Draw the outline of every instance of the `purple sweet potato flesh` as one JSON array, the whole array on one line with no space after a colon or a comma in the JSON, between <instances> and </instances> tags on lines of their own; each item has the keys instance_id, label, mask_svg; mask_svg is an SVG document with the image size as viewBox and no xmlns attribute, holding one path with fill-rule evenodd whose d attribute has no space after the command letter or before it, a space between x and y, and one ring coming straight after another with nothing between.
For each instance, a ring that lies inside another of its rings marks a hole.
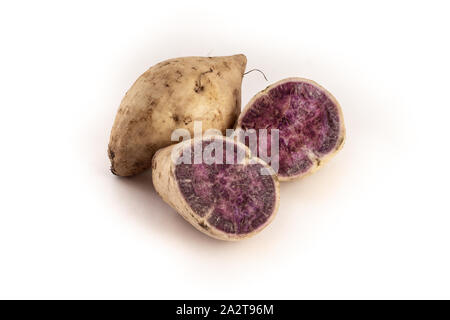
<instances>
[{"instance_id":1,"label":"purple sweet potato flesh","mask_svg":"<svg viewBox=\"0 0 450 320\"><path fill-rule=\"evenodd\" d=\"M246 112L242 119L241 124L242 129L269 129L279 129L280 140L279 145L279 176L295 176L307 171L313 164L308 154L313 153L318 159L334 150L339 140L340 128L340 119L338 107L322 89L309 83L298 81L292 81L283 83L270 89L266 94L257 98Z\"/></svg>"},{"instance_id":2,"label":"purple sweet potato flesh","mask_svg":"<svg viewBox=\"0 0 450 320\"><path fill-rule=\"evenodd\" d=\"M178 164L175 169L175 176L180 190L184 198L196 214L207 219L209 225L227 233L240 235L252 232L264 224L273 213L276 202L276 187L271 176L261 174L262 165L258 163L250 164L226 164L225 152L227 143L233 143L228 141L223 144L223 164ZM203 148L208 145L211 141L203 141Z\"/></svg>"}]
</instances>

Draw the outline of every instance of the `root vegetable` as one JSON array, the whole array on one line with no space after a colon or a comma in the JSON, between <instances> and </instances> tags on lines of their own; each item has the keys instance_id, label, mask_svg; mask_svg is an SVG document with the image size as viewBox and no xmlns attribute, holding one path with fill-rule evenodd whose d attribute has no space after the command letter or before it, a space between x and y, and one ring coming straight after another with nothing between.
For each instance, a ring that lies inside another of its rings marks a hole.
<instances>
[{"instance_id":1,"label":"root vegetable","mask_svg":"<svg viewBox=\"0 0 450 320\"><path fill-rule=\"evenodd\" d=\"M171 135L174 129L181 128L188 129L193 135L193 121L198 120L202 121L203 132L209 129L217 129L225 133L226 128L232 128L240 112L241 104L241 83L246 64L246 57L241 54L227 57L187 57L168 60L160 63L152 67L139 77L126 94L121 103L111 133L108 152L111 163L111 171L115 174L121 176L128 176L140 173L151 166L151 159L157 150L172 144Z\"/></svg>"},{"instance_id":2,"label":"root vegetable","mask_svg":"<svg viewBox=\"0 0 450 320\"><path fill-rule=\"evenodd\" d=\"M345 129L343 115L339 103L328 91L313 81L301 78L289 78L280 81L266 88L251 99L239 117L236 127L244 130L253 129L269 129L279 129L279 167L278 176L280 181L292 180L314 172L332 157L343 146L345 138Z\"/></svg>"},{"instance_id":3,"label":"root vegetable","mask_svg":"<svg viewBox=\"0 0 450 320\"><path fill-rule=\"evenodd\" d=\"M260 159L250 155L250 150L243 144L221 136L208 136L201 139L193 139L159 150L155 155L152 162L152 177L154 186L159 195L182 216L200 231L212 237L223 240L240 240L252 236L260 231L271 222L277 211L279 200L279 184L276 176L271 167ZM204 160L198 164L179 163L182 156L187 152L191 152L191 161L195 150L199 143L204 151L215 145L222 144L223 154L216 156L222 159L222 164L213 163L208 165ZM227 148L233 150L231 157L235 164L227 164L226 159L230 154L226 152ZM242 161L237 163L239 152L244 155ZM261 175L261 169L267 170L271 175ZM172 152L175 156L175 163L171 158Z\"/></svg>"}]
</instances>

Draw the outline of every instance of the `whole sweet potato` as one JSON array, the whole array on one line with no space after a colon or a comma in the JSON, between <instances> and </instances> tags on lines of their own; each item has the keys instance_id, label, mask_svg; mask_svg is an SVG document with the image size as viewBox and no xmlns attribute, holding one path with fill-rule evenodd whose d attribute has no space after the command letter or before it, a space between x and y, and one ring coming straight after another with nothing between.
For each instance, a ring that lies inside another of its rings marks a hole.
<instances>
[{"instance_id":1,"label":"whole sweet potato","mask_svg":"<svg viewBox=\"0 0 450 320\"><path fill-rule=\"evenodd\" d=\"M173 143L170 138L174 129L181 128L188 129L193 135L193 121L202 121L202 130L217 129L225 133L225 129L232 128L240 112L241 104L241 84L246 65L246 56L241 54L226 57L188 57L172 59L156 64L139 77L126 94L121 103L111 133L108 152L111 163L111 171L115 174L121 176L130 176L141 172L151 167L151 160L156 151Z\"/></svg>"}]
</instances>

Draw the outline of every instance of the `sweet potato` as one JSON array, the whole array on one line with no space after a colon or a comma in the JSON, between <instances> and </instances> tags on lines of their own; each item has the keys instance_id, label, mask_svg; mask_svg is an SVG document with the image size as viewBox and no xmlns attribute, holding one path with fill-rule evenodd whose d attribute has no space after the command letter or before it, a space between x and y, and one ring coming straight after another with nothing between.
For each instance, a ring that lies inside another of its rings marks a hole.
<instances>
[{"instance_id":1,"label":"sweet potato","mask_svg":"<svg viewBox=\"0 0 450 320\"><path fill-rule=\"evenodd\" d=\"M225 129L233 127L240 112L241 104L241 83L246 64L246 57L240 54L226 57L187 57L168 60L157 64L142 74L127 92L120 105L111 133L108 152L111 163L111 171L115 174L121 176L130 176L139 173L151 167L151 159L157 150L174 143L171 139L171 133L178 128L188 129L193 135L193 122L197 120L202 121L203 131L214 128L225 134Z\"/></svg>"},{"instance_id":2,"label":"sweet potato","mask_svg":"<svg viewBox=\"0 0 450 320\"><path fill-rule=\"evenodd\" d=\"M155 155L152 162L152 177L154 186L159 195L184 218L200 231L212 237L223 240L240 240L255 235L270 223L277 212L279 200L279 182L271 167L260 159L251 156L250 151L244 144L222 136L205 136L201 138L196 138L159 150ZM183 163L179 161L186 152L191 153L187 155L192 161L195 148L201 145L203 152L214 146L222 146L223 154L217 154L217 159L222 159L222 163L201 161L201 163ZM225 160L227 156L234 160L231 164ZM239 162L239 152L243 156ZM232 153L226 153L227 147Z\"/></svg>"},{"instance_id":3,"label":"sweet potato","mask_svg":"<svg viewBox=\"0 0 450 320\"><path fill-rule=\"evenodd\" d=\"M311 80L300 78L288 78L275 83L254 96L244 109L239 117L236 128L244 130L254 129L257 131L261 129L279 129L279 164L278 177L280 181L292 180L312 173L321 167L342 148L345 140L345 126L341 107L335 98L325 89Z\"/></svg>"}]
</instances>

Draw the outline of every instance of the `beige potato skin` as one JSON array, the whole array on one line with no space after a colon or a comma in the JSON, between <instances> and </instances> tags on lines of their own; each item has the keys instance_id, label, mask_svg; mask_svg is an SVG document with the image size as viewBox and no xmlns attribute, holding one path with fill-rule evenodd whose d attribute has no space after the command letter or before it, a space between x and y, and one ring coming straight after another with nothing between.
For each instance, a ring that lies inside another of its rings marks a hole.
<instances>
[{"instance_id":1,"label":"beige potato skin","mask_svg":"<svg viewBox=\"0 0 450 320\"><path fill-rule=\"evenodd\" d=\"M157 150L172 144L171 137L173 130L180 128L188 129L193 136L193 121L202 121L202 130L217 129L225 133L226 128L233 128L241 107L241 84L246 65L246 58L243 54L223 57L186 57L167 60L157 64L141 75L127 92L121 103L112 128L108 150L108 154L111 161L111 171L115 174L121 176L129 176L137 174L151 167L151 160Z\"/></svg>"},{"instance_id":2,"label":"beige potato skin","mask_svg":"<svg viewBox=\"0 0 450 320\"><path fill-rule=\"evenodd\" d=\"M332 158L336 155L336 153L342 149L344 145L346 137L346 131L342 109L339 103L331 93L313 80L297 77L290 77L274 83L258 93L249 101L241 113L236 124L236 129L241 129L242 120L246 113L252 106L255 101L262 96L266 95L272 88L291 81L298 81L310 84L321 89L325 94L337 107L339 113L340 125L339 135L336 146L331 152L320 158L314 155L310 155L310 159L312 160L313 164L309 170L298 175L288 176L277 175L280 182L296 180L314 173Z\"/></svg>"},{"instance_id":3,"label":"beige potato skin","mask_svg":"<svg viewBox=\"0 0 450 320\"><path fill-rule=\"evenodd\" d=\"M238 145L246 150L246 154L244 164L248 164L252 160L256 161L273 172L272 177L275 185L276 199L273 213L266 222L257 229L247 234L229 234L222 231L209 224L208 220L208 215L201 217L195 213L185 200L180 190L175 177L175 165L171 158L172 153L175 155L179 155L183 148L189 146L195 139L191 139L159 150L152 159L152 176L153 184L155 189L162 199L178 212L181 216L195 227L195 228L209 236L221 240L232 241L236 241L252 237L270 224L278 211L280 195L278 178L272 168L261 159L251 156L250 151L244 144L238 142ZM214 136L215 139L229 139L221 136Z\"/></svg>"}]
</instances>

